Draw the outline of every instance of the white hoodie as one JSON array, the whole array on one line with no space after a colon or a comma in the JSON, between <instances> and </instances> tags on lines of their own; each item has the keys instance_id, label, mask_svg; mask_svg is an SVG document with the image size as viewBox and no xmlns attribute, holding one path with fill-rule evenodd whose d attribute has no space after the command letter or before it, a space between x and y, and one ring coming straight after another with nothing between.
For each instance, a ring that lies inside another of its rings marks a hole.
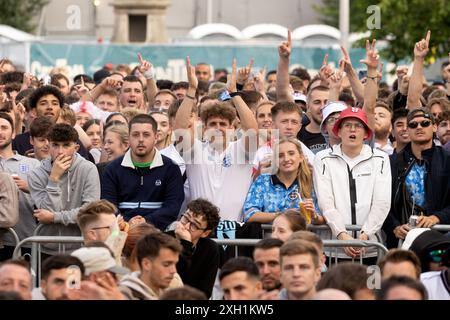
<instances>
[{"instance_id":1,"label":"white hoodie","mask_svg":"<svg viewBox=\"0 0 450 320\"><path fill-rule=\"evenodd\" d=\"M362 226L362 230L371 239L376 239L375 235L379 232L390 210L391 196L391 174L389 158L385 152L363 145L360 155L350 161L343 153L339 144L329 149L321 151L316 155L314 163L314 185L320 209L326 219L334 238L341 232L346 231L345 225L353 224ZM355 218L352 222L352 209L355 214ZM351 195L355 196L355 201L351 201Z\"/></svg>"}]
</instances>

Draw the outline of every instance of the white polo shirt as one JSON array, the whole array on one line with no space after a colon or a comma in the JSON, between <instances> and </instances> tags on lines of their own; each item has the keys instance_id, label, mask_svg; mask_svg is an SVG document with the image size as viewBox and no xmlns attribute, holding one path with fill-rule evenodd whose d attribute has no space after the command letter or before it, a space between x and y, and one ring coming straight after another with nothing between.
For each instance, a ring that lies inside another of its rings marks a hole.
<instances>
[{"instance_id":1,"label":"white polo shirt","mask_svg":"<svg viewBox=\"0 0 450 320\"><path fill-rule=\"evenodd\" d=\"M220 209L220 216L222 220L243 221L243 216L242 211L244 202L251 183L253 153L245 154L244 138L230 143L223 153L216 152L208 143L203 143L196 139L189 153L190 159L186 159L186 154L183 156L186 163L186 171L191 194L191 199L204 198L210 201Z\"/></svg>"}]
</instances>

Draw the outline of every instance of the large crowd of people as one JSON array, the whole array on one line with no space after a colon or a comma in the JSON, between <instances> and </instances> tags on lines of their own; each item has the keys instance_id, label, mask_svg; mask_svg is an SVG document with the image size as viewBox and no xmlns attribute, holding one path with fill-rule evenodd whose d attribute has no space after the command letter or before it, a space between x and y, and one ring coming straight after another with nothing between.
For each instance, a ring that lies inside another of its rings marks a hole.
<instances>
[{"instance_id":1,"label":"large crowd of people","mask_svg":"<svg viewBox=\"0 0 450 320\"><path fill-rule=\"evenodd\" d=\"M279 57L277 70L253 70L253 60L240 69L236 57L229 68L213 70L207 61L194 64L186 57L186 83L155 78L152 63L137 53L138 66L132 70L126 65L107 65L92 75L82 74L69 78L65 69L56 66L44 80L16 69L12 59L0 59L0 271L0 299L71 300L95 299L112 300L199 299L251 300L450 299L450 236L432 228L436 225L450 225L450 60L442 65L442 80L429 84L423 74L424 61L430 49L431 33L412 46L413 67L398 66L392 87L383 82L382 68L375 40L366 44L366 74L360 80L344 47L337 70L330 65L326 55L317 76L300 67L290 71L292 44L290 31L278 48ZM38 271L29 269L30 242L21 247L22 257L13 256L16 242L7 228L13 228L20 240L33 236L83 236L84 243L65 244L65 254L58 242L43 244ZM259 239L255 247L238 249L217 244L214 239ZM390 250L383 256L374 248L359 245L380 242ZM325 247L323 240L347 241L337 250ZM262 225L271 225L272 231L264 233Z\"/></svg>"}]
</instances>

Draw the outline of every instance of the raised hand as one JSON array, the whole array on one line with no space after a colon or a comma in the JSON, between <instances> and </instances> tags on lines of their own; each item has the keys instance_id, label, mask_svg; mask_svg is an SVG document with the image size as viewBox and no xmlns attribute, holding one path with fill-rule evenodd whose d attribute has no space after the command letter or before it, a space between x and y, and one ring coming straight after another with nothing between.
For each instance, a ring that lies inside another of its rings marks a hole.
<instances>
[{"instance_id":1,"label":"raised hand","mask_svg":"<svg viewBox=\"0 0 450 320\"><path fill-rule=\"evenodd\" d=\"M384 65L381 61L379 65L379 70L377 74L377 81L380 82L381 82L383 74L383 67Z\"/></svg>"},{"instance_id":2,"label":"raised hand","mask_svg":"<svg viewBox=\"0 0 450 320\"><path fill-rule=\"evenodd\" d=\"M248 79L251 73L253 67L254 61L254 59L252 58L247 66L238 70L237 79L237 83L244 85L245 83Z\"/></svg>"},{"instance_id":3,"label":"raised hand","mask_svg":"<svg viewBox=\"0 0 450 320\"><path fill-rule=\"evenodd\" d=\"M265 67L259 71L259 72L255 74L254 79L254 83L256 91L260 92L264 92L265 90L265 83L266 67Z\"/></svg>"},{"instance_id":4,"label":"raised hand","mask_svg":"<svg viewBox=\"0 0 450 320\"><path fill-rule=\"evenodd\" d=\"M368 68L369 69L377 69L377 68L379 64L379 60L380 58L378 52L375 47L376 45L376 39L374 39L371 45L369 40L366 41L366 58L362 60L360 60L360 63L365 64Z\"/></svg>"},{"instance_id":5,"label":"raised hand","mask_svg":"<svg viewBox=\"0 0 450 320\"><path fill-rule=\"evenodd\" d=\"M23 79L22 86L23 89L26 89L30 87L33 79L33 75L25 72L23 75Z\"/></svg>"},{"instance_id":6,"label":"raised hand","mask_svg":"<svg viewBox=\"0 0 450 320\"><path fill-rule=\"evenodd\" d=\"M408 66L404 66L406 65L402 66L398 66L396 69L396 75L399 81L402 81L403 77L408 74L409 68L408 70Z\"/></svg>"},{"instance_id":7,"label":"raised hand","mask_svg":"<svg viewBox=\"0 0 450 320\"><path fill-rule=\"evenodd\" d=\"M122 81L118 80L115 79L111 77L106 77L108 78L103 79L100 85L104 90L111 89L115 90L120 88L122 85Z\"/></svg>"},{"instance_id":8,"label":"raised hand","mask_svg":"<svg viewBox=\"0 0 450 320\"><path fill-rule=\"evenodd\" d=\"M291 53L292 47L291 31L289 29L288 32L287 41L282 43L278 48L278 50L280 58L289 58Z\"/></svg>"},{"instance_id":9,"label":"raised hand","mask_svg":"<svg viewBox=\"0 0 450 320\"><path fill-rule=\"evenodd\" d=\"M339 63L339 65L343 64L343 70L348 73L349 72L350 72L353 67L351 61L350 57L347 50L342 46L340 47L341 49L342 57Z\"/></svg>"},{"instance_id":10,"label":"raised hand","mask_svg":"<svg viewBox=\"0 0 450 320\"><path fill-rule=\"evenodd\" d=\"M186 58L186 70L189 86L189 88L196 90L197 90L198 84L198 80L195 74L195 67L191 65L190 58L188 55Z\"/></svg>"},{"instance_id":11,"label":"raised hand","mask_svg":"<svg viewBox=\"0 0 450 320\"><path fill-rule=\"evenodd\" d=\"M323 82L327 82L328 84L329 79L332 75L334 71L328 63L328 59L329 55L327 53L324 57L321 68L320 67L319 74L320 78Z\"/></svg>"},{"instance_id":12,"label":"raised hand","mask_svg":"<svg viewBox=\"0 0 450 320\"><path fill-rule=\"evenodd\" d=\"M226 87L228 91L228 92L232 93L237 91L237 87L236 82L237 84L236 65L236 58L234 58L232 64L232 72L227 77L227 82ZM253 64L253 58L251 61L251 64Z\"/></svg>"},{"instance_id":13,"label":"raised hand","mask_svg":"<svg viewBox=\"0 0 450 320\"><path fill-rule=\"evenodd\" d=\"M90 91L88 87L86 86L84 82L84 78L82 76L81 79L80 77L81 83L75 86L76 91L77 91L80 96L80 97L84 95L85 94Z\"/></svg>"},{"instance_id":14,"label":"raised hand","mask_svg":"<svg viewBox=\"0 0 450 320\"><path fill-rule=\"evenodd\" d=\"M153 79L153 65L148 61L143 59L141 53L138 53L139 66L138 67L139 72L147 79Z\"/></svg>"},{"instance_id":15,"label":"raised hand","mask_svg":"<svg viewBox=\"0 0 450 320\"><path fill-rule=\"evenodd\" d=\"M330 87L331 88L329 89L336 88L339 90L340 90L342 83L343 80L346 74L344 71L345 67L345 63L342 59L340 62L339 69L334 72L329 79Z\"/></svg>"},{"instance_id":16,"label":"raised hand","mask_svg":"<svg viewBox=\"0 0 450 320\"><path fill-rule=\"evenodd\" d=\"M431 31L429 30L427 33L426 37L427 38L423 39L415 44L414 52L414 56L415 58L424 59L428 53L429 49L429 44L431 35Z\"/></svg>"}]
</instances>

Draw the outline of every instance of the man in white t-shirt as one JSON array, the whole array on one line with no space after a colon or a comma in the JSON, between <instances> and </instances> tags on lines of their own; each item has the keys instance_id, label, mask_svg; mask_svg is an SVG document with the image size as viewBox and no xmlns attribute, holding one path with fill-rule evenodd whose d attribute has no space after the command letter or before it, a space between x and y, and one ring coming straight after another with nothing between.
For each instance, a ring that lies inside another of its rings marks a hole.
<instances>
[{"instance_id":1,"label":"man in white t-shirt","mask_svg":"<svg viewBox=\"0 0 450 320\"><path fill-rule=\"evenodd\" d=\"M273 153L272 146L275 140L279 138L289 138L291 137L296 138L298 133L301 129L303 112L301 110L294 102L284 101L283 102L279 102L274 105L271 110L272 114L272 140L260 147L256 153L254 160L254 167L253 169L255 177L261 173L275 173L276 169L276 165L271 161ZM302 150L308 161L312 165L314 161L314 154L301 142Z\"/></svg>"},{"instance_id":2,"label":"man in white t-shirt","mask_svg":"<svg viewBox=\"0 0 450 320\"><path fill-rule=\"evenodd\" d=\"M257 122L252 112L239 95L236 88L236 63L233 61L233 71L227 87L229 94L228 101L213 101L202 108L201 115L204 131L204 142L197 139L190 129L193 125L190 120L195 100L195 94L198 82L195 76L195 70L188 57L186 62L189 87L187 94L176 114L174 126L176 138L179 142L176 146L186 163L186 172L192 199L205 198L220 208L221 220L242 221L242 208L246 195L251 183L252 166L251 161L256 151ZM232 124L236 117L236 110L239 116L243 135L240 139L233 141L234 128Z\"/></svg>"}]
</instances>

